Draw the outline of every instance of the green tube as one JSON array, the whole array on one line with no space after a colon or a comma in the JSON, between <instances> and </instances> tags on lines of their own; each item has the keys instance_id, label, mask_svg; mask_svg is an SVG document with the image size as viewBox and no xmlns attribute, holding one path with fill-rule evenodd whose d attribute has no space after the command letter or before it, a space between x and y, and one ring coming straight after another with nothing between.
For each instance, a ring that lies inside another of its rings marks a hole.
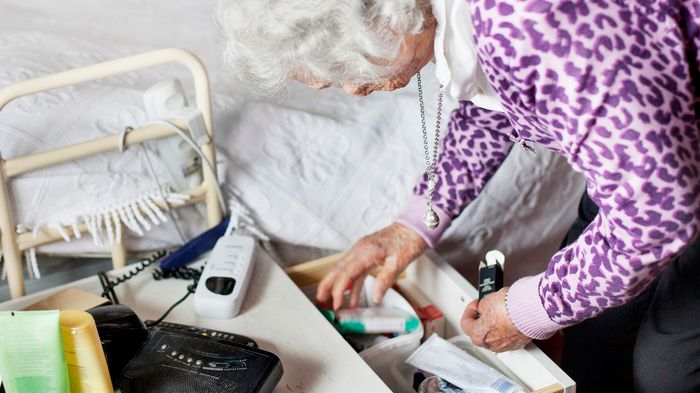
<instances>
[{"instance_id":1,"label":"green tube","mask_svg":"<svg viewBox=\"0 0 700 393\"><path fill-rule=\"evenodd\" d=\"M30 311L0 312L0 375L7 393L69 393L68 376L59 323L59 310L51 311Z\"/></svg>"}]
</instances>

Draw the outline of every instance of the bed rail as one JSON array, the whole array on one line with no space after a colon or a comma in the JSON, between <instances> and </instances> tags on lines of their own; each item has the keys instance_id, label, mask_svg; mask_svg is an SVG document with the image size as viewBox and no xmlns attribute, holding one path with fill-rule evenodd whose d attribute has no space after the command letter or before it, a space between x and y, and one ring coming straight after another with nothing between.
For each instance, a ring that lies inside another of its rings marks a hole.
<instances>
[{"instance_id":1,"label":"bed rail","mask_svg":"<svg viewBox=\"0 0 700 393\"><path fill-rule=\"evenodd\" d=\"M22 269L22 251L62 239L56 230L42 229L35 238L31 233L17 234L8 182L12 178L31 171L119 148L121 139L115 129L115 135L6 160L0 158L0 247L3 251L11 297L16 298L25 295L24 279ZM194 83L197 108L201 111L210 142L200 147L209 162L216 163L213 136L211 105L208 77L202 62L192 53L182 49L168 48L131 56L22 81L0 89L0 111L11 101L21 97L119 74L170 63L178 63L185 66L191 73ZM206 205L208 223L210 227L219 223L223 217L216 190L217 184L216 174L204 169L201 185L181 192L190 196L189 204L203 201ZM155 124L135 129L126 135L123 145L128 146L177 134L163 125ZM127 261L127 251L124 242L114 242L111 252L114 268L125 266ZM181 128L186 129L185 123L177 123ZM86 231L81 225L77 230Z\"/></svg>"}]
</instances>

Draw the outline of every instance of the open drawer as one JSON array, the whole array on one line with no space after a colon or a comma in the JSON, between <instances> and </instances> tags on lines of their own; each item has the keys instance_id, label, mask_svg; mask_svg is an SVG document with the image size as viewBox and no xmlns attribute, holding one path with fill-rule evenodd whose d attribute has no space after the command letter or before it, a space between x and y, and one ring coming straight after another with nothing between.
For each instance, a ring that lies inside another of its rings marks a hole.
<instances>
[{"instance_id":1,"label":"open drawer","mask_svg":"<svg viewBox=\"0 0 700 393\"><path fill-rule=\"evenodd\" d=\"M418 297L427 299L445 315L445 338L461 335L460 320L463 312L469 302L478 297L478 291L440 256L430 250L411 264L401 277L397 284L400 291L410 297ZM481 357L504 374L519 382L535 393L575 393L575 383L555 363L532 343L523 349L497 354L485 349L474 347L473 351L478 352ZM287 268L287 274L300 287L316 284L342 255L338 254Z\"/></svg>"}]
</instances>

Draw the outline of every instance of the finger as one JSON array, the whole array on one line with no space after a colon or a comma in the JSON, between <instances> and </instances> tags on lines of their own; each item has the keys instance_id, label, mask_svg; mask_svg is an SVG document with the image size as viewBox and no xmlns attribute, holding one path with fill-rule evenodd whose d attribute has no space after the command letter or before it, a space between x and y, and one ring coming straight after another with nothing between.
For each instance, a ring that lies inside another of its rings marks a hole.
<instances>
[{"instance_id":1,"label":"finger","mask_svg":"<svg viewBox=\"0 0 700 393\"><path fill-rule=\"evenodd\" d=\"M333 309L335 310L339 309L342 305L344 298L344 294L351 282L351 278L347 276L345 272L340 272L337 277L334 283L331 291L333 300Z\"/></svg>"},{"instance_id":2,"label":"finger","mask_svg":"<svg viewBox=\"0 0 700 393\"><path fill-rule=\"evenodd\" d=\"M483 317L483 308L484 302L483 299L481 301L475 300L470 303L465 310L463 317L463 322L466 322L466 328L465 332L469 335L474 345L489 349L489 343L487 343L487 337L490 330L487 319Z\"/></svg>"},{"instance_id":3,"label":"finger","mask_svg":"<svg viewBox=\"0 0 700 393\"><path fill-rule=\"evenodd\" d=\"M483 327L483 322L478 319L472 321L469 325L467 334L470 338L473 344L479 347L487 348L487 345L485 341L486 333L485 329Z\"/></svg>"},{"instance_id":4,"label":"finger","mask_svg":"<svg viewBox=\"0 0 700 393\"><path fill-rule=\"evenodd\" d=\"M364 286L364 281L367 275L366 273L353 281L353 286L351 290L349 304L349 308L355 308L358 306L360 297Z\"/></svg>"},{"instance_id":5,"label":"finger","mask_svg":"<svg viewBox=\"0 0 700 393\"><path fill-rule=\"evenodd\" d=\"M338 272L334 269L325 276L321 281L318 286L316 294L316 298L317 302L323 305L327 304L331 296L331 291L333 287L337 273Z\"/></svg>"},{"instance_id":6,"label":"finger","mask_svg":"<svg viewBox=\"0 0 700 393\"><path fill-rule=\"evenodd\" d=\"M337 262L335 266L322 280L317 290L317 301L328 304L330 300L335 300L336 297L333 292L336 287L337 281L340 276L346 276L350 282L354 278L364 273L368 269L364 269L362 260L357 258L357 253L351 251ZM337 285L344 287L348 283L346 282ZM342 292L340 302L342 303Z\"/></svg>"},{"instance_id":7,"label":"finger","mask_svg":"<svg viewBox=\"0 0 700 393\"><path fill-rule=\"evenodd\" d=\"M478 318L479 314L478 307L479 303L479 299L474 300L468 304L466 311L465 309L465 314L468 310L470 313L470 315L473 315L474 319Z\"/></svg>"},{"instance_id":8,"label":"finger","mask_svg":"<svg viewBox=\"0 0 700 393\"><path fill-rule=\"evenodd\" d=\"M483 336L483 347L493 351L495 351L491 348L497 347L499 344L498 340L497 340L492 337L490 337L490 333L494 332L492 331L494 330L488 330ZM499 345L503 345L502 343Z\"/></svg>"},{"instance_id":9,"label":"finger","mask_svg":"<svg viewBox=\"0 0 700 393\"><path fill-rule=\"evenodd\" d=\"M478 347L487 348L486 345L483 335L478 332L475 328L470 335L469 333L469 336L473 344Z\"/></svg>"},{"instance_id":10,"label":"finger","mask_svg":"<svg viewBox=\"0 0 700 393\"><path fill-rule=\"evenodd\" d=\"M464 333L471 337L475 333L478 321L479 314L476 309L476 305L477 301L475 300L470 303L465 309L460 322L461 327Z\"/></svg>"},{"instance_id":11,"label":"finger","mask_svg":"<svg viewBox=\"0 0 700 393\"><path fill-rule=\"evenodd\" d=\"M478 300L473 300L475 301L470 302L467 307L466 307L462 317L463 320L467 319L469 321L474 321L478 319L479 318L478 305Z\"/></svg>"},{"instance_id":12,"label":"finger","mask_svg":"<svg viewBox=\"0 0 700 393\"><path fill-rule=\"evenodd\" d=\"M366 259L357 259L357 258L345 264L343 269L340 270L335 279L332 290L333 302L334 309L338 309L342 306L344 298L344 293L355 288L355 282L360 279L357 291L361 290L363 282L369 272L375 264ZM359 298L359 291L357 295Z\"/></svg>"},{"instance_id":13,"label":"finger","mask_svg":"<svg viewBox=\"0 0 700 393\"><path fill-rule=\"evenodd\" d=\"M482 338L482 339L477 338L472 340L476 346L487 349L491 350L489 343L487 343L485 339Z\"/></svg>"},{"instance_id":14,"label":"finger","mask_svg":"<svg viewBox=\"0 0 700 393\"><path fill-rule=\"evenodd\" d=\"M382 298L388 290L396 281L400 273L398 266L397 260L395 256L391 256L386 259L384 264L376 278L376 280L373 289L373 300L377 303L381 302Z\"/></svg>"}]
</instances>

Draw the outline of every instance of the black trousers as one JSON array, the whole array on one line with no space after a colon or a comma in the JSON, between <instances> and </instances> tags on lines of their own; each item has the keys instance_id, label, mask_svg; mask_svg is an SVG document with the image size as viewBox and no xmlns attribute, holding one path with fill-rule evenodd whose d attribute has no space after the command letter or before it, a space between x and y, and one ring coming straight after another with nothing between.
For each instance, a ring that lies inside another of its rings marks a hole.
<instances>
[{"instance_id":1,"label":"black trousers","mask_svg":"<svg viewBox=\"0 0 700 393\"><path fill-rule=\"evenodd\" d=\"M682 252L680 256L670 264L651 286L639 296L625 305L607 310L598 316L564 330L562 369L577 382L577 393L633 392L642 393L677 393L700 392L700 241L696 241ZM585 193L579 205L579 215L564 239L562 247L574 242L598 213L598 208Z\"/></svg>"}]
</instances>

